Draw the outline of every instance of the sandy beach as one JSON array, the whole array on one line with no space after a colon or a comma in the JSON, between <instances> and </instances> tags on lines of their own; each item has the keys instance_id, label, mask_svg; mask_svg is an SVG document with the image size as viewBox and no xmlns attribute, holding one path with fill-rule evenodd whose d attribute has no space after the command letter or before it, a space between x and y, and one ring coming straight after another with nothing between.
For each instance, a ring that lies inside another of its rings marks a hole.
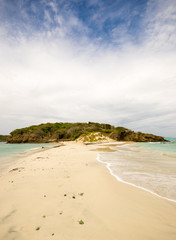
<instances>
[{"instance_id":1,"label":"sandy beach","mask_svg":"<svg viewBox=\"0 0 176 240\"><path fill-rule=\"evenodd\" d=\"M8 167L2 170L0 174L0 240L48 240L52 239L73 240L118 240L176 240L176 203L163 199L143 190L117 181L109 172L105 165L96 160L98 151L102 148L108 152L108 148L101 145L85 145L81 143L67 142L62 146L45 150L47 151L36 152L20 158Z\"/></svg>"}]
</instances>

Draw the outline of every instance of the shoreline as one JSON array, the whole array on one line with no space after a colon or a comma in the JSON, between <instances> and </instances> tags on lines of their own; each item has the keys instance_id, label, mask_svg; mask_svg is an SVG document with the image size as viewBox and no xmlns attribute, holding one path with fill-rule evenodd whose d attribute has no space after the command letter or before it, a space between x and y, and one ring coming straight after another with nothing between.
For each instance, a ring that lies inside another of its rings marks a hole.
<instances>
[{"instance_id":1,"label":"shoreline","mask_svg":"<svg viewBox=\"0 0 176 240\"><path fill-rule=\"evenodd\" d=\"M106 167L111 175L116 178L117 181L130 185L130 186L138 188L148 192L160 198L176 203L176 200L168 197L163 196L149 189L142 186L140 186L136 184L129 181L124 180L120 177L118 175L114 174L112 169L111 168L111 163L108 163L101 160L100 155L102 153L98 152L97 161L98 161L106 166ZM111 152L116 152L118 150L113 150L113 148L111 148L111 147L116 146L119 144L114 144L112 145L105 145L106 147L110 146L110 150L111 151L107 150L107 151L106 150L104 147L104 152ZM128 143L124 142L125 146L127 144L136 144L136 142L130 142ZM157 152L160 154L160 151L157 149L152 149L152 151ZM146 151L146 148L142 146L143 147L139 146L144 150L142 151ZM150 149L148 146L147 149ZM167 156L165 152L164 154ZM171 156L173 155L169 156L169 157L173 157ZM123 144L124 143L120 144L123 145Z\"/></svg>"},{"instance_id":2,"label":"shoreline","mask_svg":"<svg viewBox=\"0 0 176 240\"><path fill-rule=\"evenodd\" d=\"M148 192L160 198L176 203L176 200L167 198L168 197L164 197L148 189L134 184L126 181L122 179L118 176L113 173L110 167L110 164L108 163L106 163L100 160L99 154L98 152L97 161L98 161L103 164L107 166L106 167L111 175L118 181L124 183L133 187L135 187Z\"/></svg>"},{"instance_id":3,"label":"shoreline","mask_svg":"<svg viewBox=\"0 0 176 240\"><path fill-rule=\"evenodd\" d=\"M27 149L22 151L16 152L14 152L9 155L4 155L0 156L0 158L4 158L8 157L6 158L10 157L8 158L12 157L12 158L17 155L27 154L29 152L30 155L30 151L34 151L34 152L38 150L46 150L51 148L57 146L57 145L61 146L62 144L62 143L59 145L59 142L58 143L56 142L57 143L52 143L52 145L45 146L45 145L49 143L11 143L3 142L4 143L8 145L22 145L20 144L25 145L42 145L44 144L44 146L40 146L35 147Z\"/></svg>"},{"instance_id":4,"label":"shoreline","mask_svg":"<svg viewBox=\"0 0 176 240\"><path fill-rule=\"evenodd\" d=\"M97 145L85 145L80 143L66 142L64 146L53 148L26 156L21 158L7 169L4 170L0 177L1 181L0 192L0 203L2 207L0 214L0 222L1 228L0 239L4 239L8 240L15 239L21 240L36 239L63 239L67 240L74 239L80 239L113 240L118 239L125 240L129 239L136 240L140 239L147 240L149 239L174 240L176 236L176 206L175 202L168 201L136 187L135 188L114 178L103 164L96 159L98 156ZM81 219L85 223L82 225L78 224ZM98 147L104 147L102 142Z\"/></svg>"},{"instance_id":5,"label":"shoreline","mask_svg":"<svg viewBox=\"0 0 176 240\"><path fill-rule=\"evenodd\" d=\"M62 142L59 146L59 143L56 143L51 146L39 147L28 149L21 152L11 153L13 154L8 155L0 156L0 161L1 159L0 166L0 170L4 169L4 167L6 168L10 165L8 164L12 164L19 160L19 159L24 158L30 156L32 156L34 154L49 150L50 149L62 146ZM24 143L27 144L29 143Z\"/></svg>"}]
</instances>

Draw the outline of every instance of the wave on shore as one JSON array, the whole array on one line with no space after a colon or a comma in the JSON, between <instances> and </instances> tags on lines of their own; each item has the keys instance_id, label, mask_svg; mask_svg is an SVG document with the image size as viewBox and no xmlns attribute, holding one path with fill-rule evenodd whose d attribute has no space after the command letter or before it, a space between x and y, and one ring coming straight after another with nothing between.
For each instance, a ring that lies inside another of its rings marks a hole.
<instances>
[{"instance_id":1,"label":"wave on shore","mask_svg":"<svg viewBox=\"0 0 176 240\"><path fill-rule=\"evenodd\" d=\"M175 171L176 167L176 159L174 156L170 156L160 150L161 151L155 151L147 147L136 144L126 144L124 145L119 145L111 147L116 152L111 152L99 153L97 159L100 162L105 164L110 172L117 180L131 185L140 188L158 196L159 197L164 198L171 201L176 202L176 175Z\"/></svg>"}]
</instances>

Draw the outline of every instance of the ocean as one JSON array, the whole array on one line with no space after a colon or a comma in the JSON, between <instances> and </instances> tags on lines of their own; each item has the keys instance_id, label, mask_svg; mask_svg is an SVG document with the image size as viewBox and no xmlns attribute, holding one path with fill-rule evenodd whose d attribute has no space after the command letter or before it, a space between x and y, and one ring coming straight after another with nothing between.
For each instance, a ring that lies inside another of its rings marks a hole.
<instances>
[{"instance_id":1,"label":"ocean","mask_svg":"<svg viewBox=\"0 0 176 240\"><path fill-rule=\"evenodd\" d=\"M171 142L139 143L135 143L129 144L127 143L109 147L116 151L114 152L99 153L98 160L106 165L112 175L118 180L150 192L158 196L159 197L168 199L168 200L176 202L176 138L166 138Z\"/></svg>"},{"instance_id":2,"label":"ocean","mask_svg":"<svg viewBox=\"0 0 176 240\"><path fill-rule=\"evenodd\" d=\"M55 145L52 143L30 143L20 144L22 143L18 144L8 144L5 142L0 142L0 160L1 158L1 157L5 157L9 156L8 157L13 155L19 153L25 152L29 150L40 148Z\"/></svg>"},{"instance_id":3,"label":"ocean","mask_svg":"<svg viewBox=\"0 0 176 240\"><path fill-rule=\"evenodd\" d=\"M29 143L21 144L23 143L17 144L8 144L5 142L0 142L0 169L5 168L3 167L7 166L15 161L21 156L25 156L21 154L25 154L27 153L31 150L34 150L39 149L43 147L49 147L55 145L54 143L39 143L41 144L35 143Z\"/></svg>"}]
</instances>

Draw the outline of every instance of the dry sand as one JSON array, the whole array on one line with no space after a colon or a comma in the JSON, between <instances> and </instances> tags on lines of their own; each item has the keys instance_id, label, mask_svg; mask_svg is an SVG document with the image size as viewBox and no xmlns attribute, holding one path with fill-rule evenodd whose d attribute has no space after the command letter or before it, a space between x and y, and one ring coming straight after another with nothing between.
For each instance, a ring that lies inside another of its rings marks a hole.
<instances>
[{"instance_id":1,"label":"dry sand","mask_svg":"<svg viewBox=\"0 0 176 240\"><path fill-rule=\"evenodd\" d=\"M53 239L70 240L112 240L171 240L176 240L176 203L165 200L151 194L145 191L117 181L108 171L103 164L99 163L96 159L97 155L97 151L89 151L97 148L97 145L86 145L79 143L65 143L65 146L44 151L32 154L20 159L8 168L4 169L0 175L0 240L49 240ZM81 219L85 224L78 224Z\"/></svg>"}]
</instances>

